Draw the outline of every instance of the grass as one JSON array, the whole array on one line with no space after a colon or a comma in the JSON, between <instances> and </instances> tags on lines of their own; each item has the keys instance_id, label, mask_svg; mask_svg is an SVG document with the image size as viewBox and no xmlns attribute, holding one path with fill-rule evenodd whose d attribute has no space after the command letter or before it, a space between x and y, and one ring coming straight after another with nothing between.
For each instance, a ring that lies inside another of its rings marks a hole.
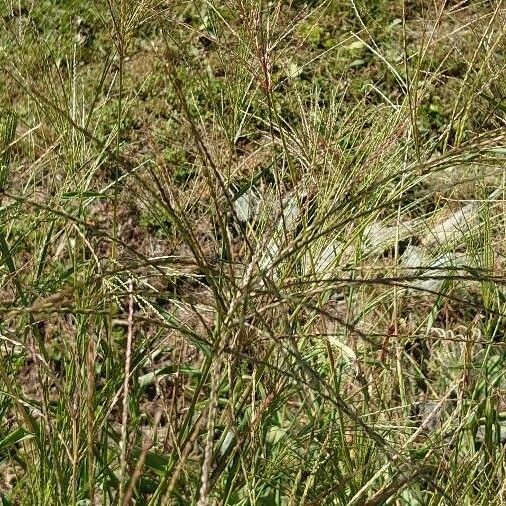
<instances>
[{"instance_id":1,"label":"grass","mask_svg":"<svg viewBox=\"0 0 506 506\"><path fill-rule=\"evenodd\" d=\"M504 330L505 178L505 7L501 1L300 1L253 2L117 0L96 3L1 1L0 64L3 78L0 88L0 467L2 504L401 505L504 504L506 422Z\"/></svg>"}]
</instances>

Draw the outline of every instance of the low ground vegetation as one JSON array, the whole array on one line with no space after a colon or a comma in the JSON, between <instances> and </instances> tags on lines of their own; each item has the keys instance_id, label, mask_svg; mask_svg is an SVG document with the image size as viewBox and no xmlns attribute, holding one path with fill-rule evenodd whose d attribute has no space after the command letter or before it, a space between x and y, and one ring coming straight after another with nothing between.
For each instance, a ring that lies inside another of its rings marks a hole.
<instances>
[{"instance_id":1,"label":"low ground vegetation","mask_svg":"<svg viewBox=\"0 0 506 506\"><path fill-rule=\"evenodd\" d=\"M266 1L109 0L105 2L0 1L0 343L0 489L2 504L456 505L505 504L506 393L504 336L505 312L506 7L501 0L479 1L380 0Z\"/></svg>"}]
</instances>

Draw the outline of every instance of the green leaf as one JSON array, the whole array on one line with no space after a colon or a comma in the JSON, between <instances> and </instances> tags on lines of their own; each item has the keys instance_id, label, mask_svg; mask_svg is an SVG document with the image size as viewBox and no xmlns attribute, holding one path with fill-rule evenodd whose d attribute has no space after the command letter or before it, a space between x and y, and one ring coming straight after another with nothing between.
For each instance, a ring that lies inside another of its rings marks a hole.
<instances>
[{"instance_id":1,"label":"green leaf","mask_svg":"<svg viewBox=\"0 0 506 506\"><path fill-rule=\"evenodd\" d=\"M13 504L2 494L0 494L0 506L10 506Z\"/></svg>"},{"instance_id":2,"label":"green leaf","mask_svg":"<svg viewBox=\"0 0 506 506\"><path fill-rule=\"evenodd\" d=\"M11 144L14 140L17 127L17 118L14 114L8 113L0 125L0 188L6 185L11 158Z\"/></svg>"},{"instance_id":3,"label":"green leaf","mask_svg":"<svg viewBox=\"0 0 506 506\"><path fill-rule=\"evenodd\" d=\"M157 474L162 475L165 473L167 464L168 464L169 460L168 458L160 454L153 451L148 451L145 458L145 463L146 467L152 470ZM134 447L132 450L132 457L136 459L140 458L142 451L139 447Z\"/></svg>"},{"instance_id":4,"label":"green leaf","mask_svg":"<svg viewBox=\"0 0 506 506\"><path fill-rule=\"evenodd\" d=\"M75 192L66 192L62 194L61 198L65 200L67 200L75 198L108 198L108 195L104 193L99 192L87 191L78 192L74 191Z\"/></svg>"},{"instance_id":5,"label":"green leaf","mask_svg":"<svg viewBox=\"0 0 506 506\"><path fill-rule=\"evenodd\" d=\"M34 436L23 428L23 427L19 427L13 431L9 434L2 440L0 442L0 452L2 452L14 445L22 441L33 437Z\"/></svg>"}]
</instances>

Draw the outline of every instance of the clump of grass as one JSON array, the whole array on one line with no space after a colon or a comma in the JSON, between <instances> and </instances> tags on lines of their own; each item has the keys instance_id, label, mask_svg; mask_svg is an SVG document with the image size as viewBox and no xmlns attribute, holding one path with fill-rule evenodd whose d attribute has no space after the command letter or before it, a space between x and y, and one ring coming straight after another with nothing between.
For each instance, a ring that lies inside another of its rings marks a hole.
<instances>
[{"instance_id":1,"label":"clump of grass","mask_svg":"<svg viewBox=\"0 0 506 506\"><path fill-rule=\"evenodd\" d=\"M382 1L314 4L241 2L233 8L220 2L174 2L170 9L157 1L111 1L93 10L76 1L54 12L65 31L58 37L37 6L5 3L0 59L6 85L0 90L0 298L2 358L0 369L0 468L4 484L0 490L4 504L420 504L490 504L504 497L504 411L503 294L505 120L501 85L504 72L504 9L500 3L401 6Z\"/></svg>"}]
</instances>

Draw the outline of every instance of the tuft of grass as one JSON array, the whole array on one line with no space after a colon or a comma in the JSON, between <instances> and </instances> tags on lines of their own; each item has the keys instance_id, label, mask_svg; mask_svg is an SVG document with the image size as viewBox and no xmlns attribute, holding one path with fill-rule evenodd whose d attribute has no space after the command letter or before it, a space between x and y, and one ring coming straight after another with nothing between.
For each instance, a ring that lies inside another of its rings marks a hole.
<instances>
[{"instance_id":1,"label":"tuft of grass","mask_svg":"<svg viewBox=\"0 0 506 506\"><path fill-rule=\"evenodd\" d=\"M73 2L1 2L0 65L4 79L0 87L0 494L2 504L187 504L484 505L503 502L506 433L504 360L505 149L505 10L502 2L329 2L253 2L114 0L95 5Z\"/></svg>"}]
</instances>

